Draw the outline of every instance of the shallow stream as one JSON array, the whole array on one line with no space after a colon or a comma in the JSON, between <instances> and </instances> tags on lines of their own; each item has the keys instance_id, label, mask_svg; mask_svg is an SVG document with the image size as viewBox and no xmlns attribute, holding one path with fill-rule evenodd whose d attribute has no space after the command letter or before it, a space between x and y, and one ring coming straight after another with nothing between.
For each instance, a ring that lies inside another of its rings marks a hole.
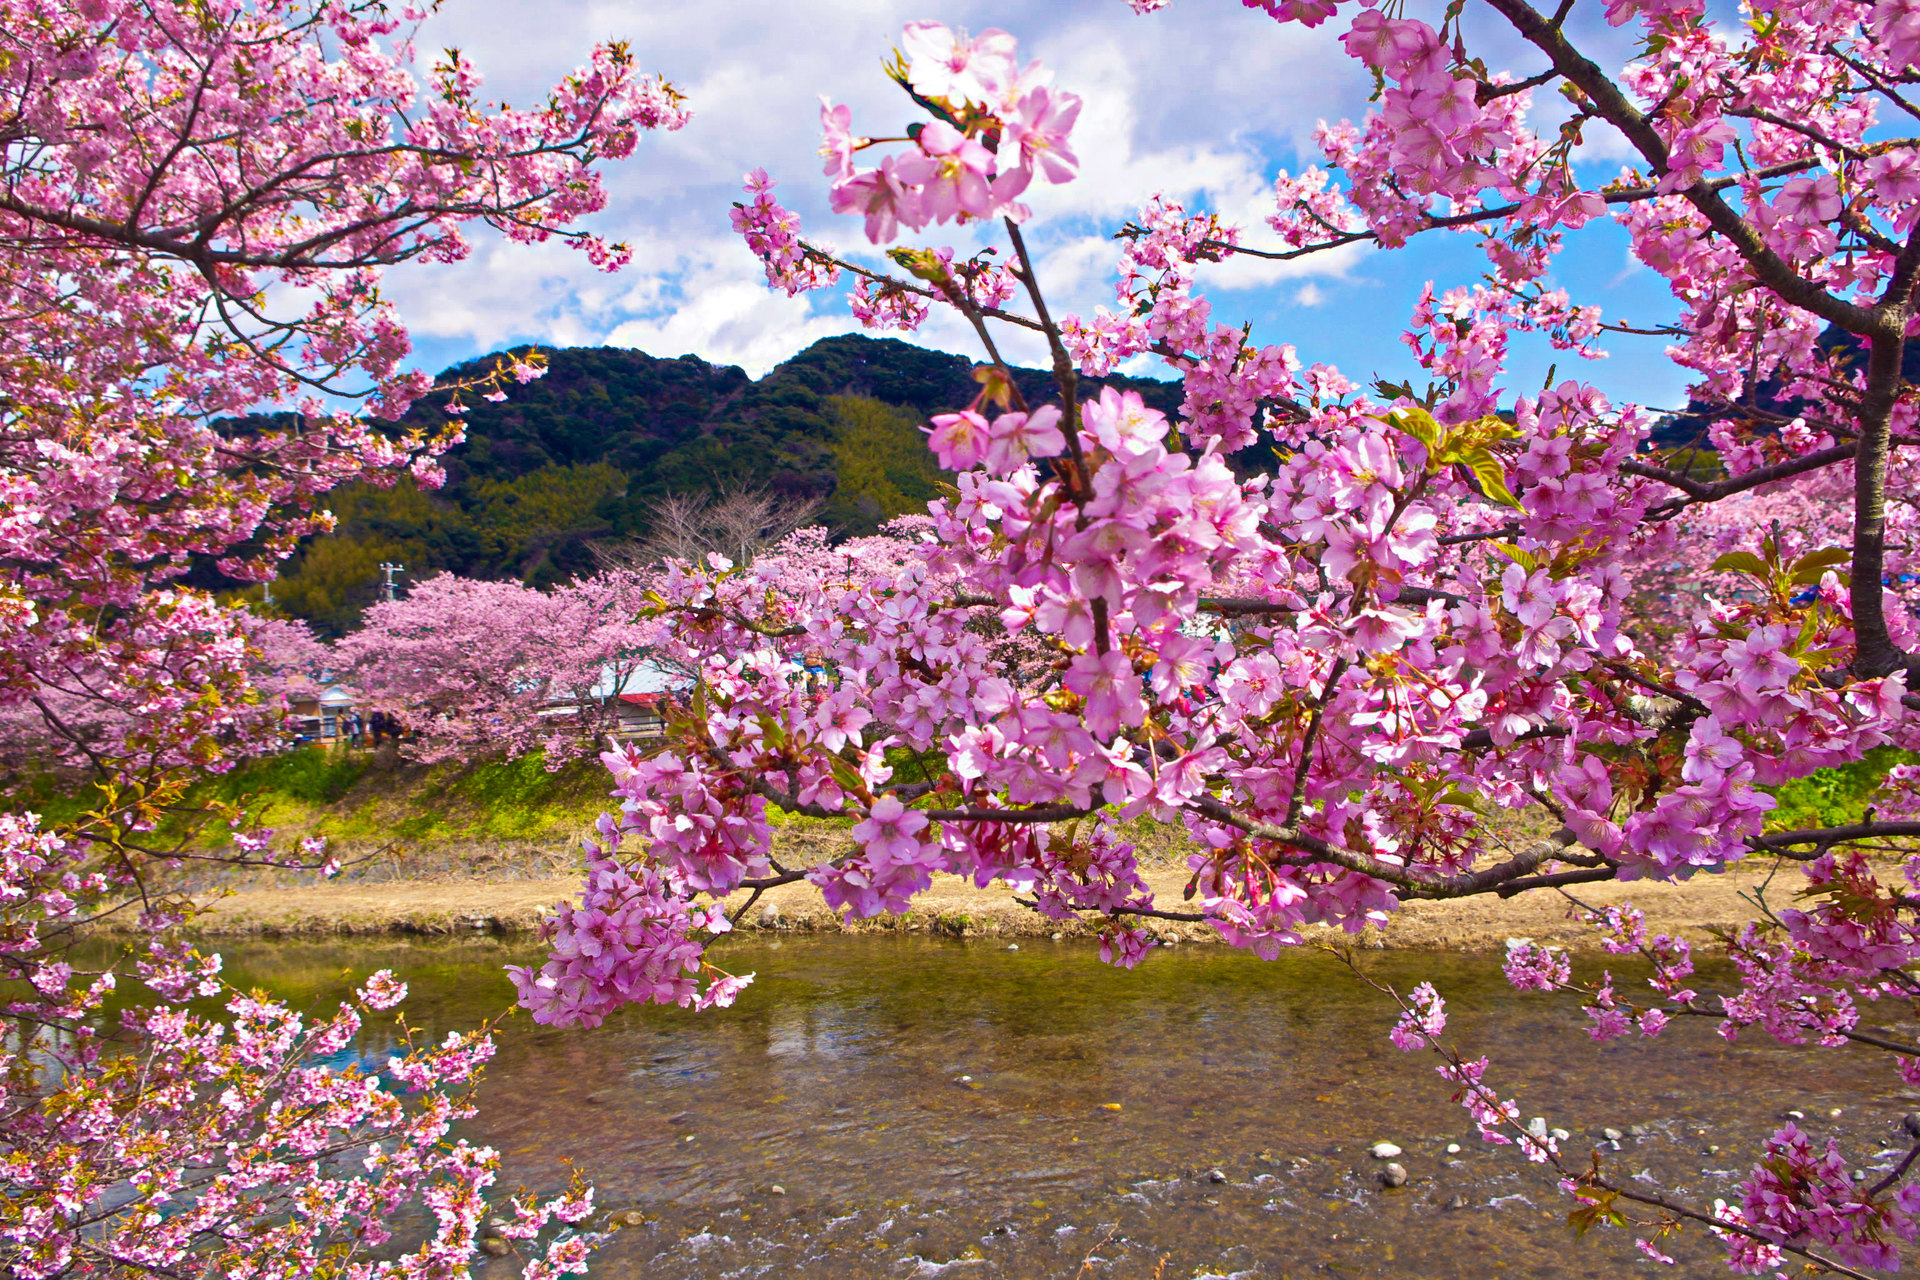
<instances>
[{"instance_id":1,"label":"shallow stream","mask_svg":"<svg viewBox=\"0 0 1920 1280\"><path fill-rule=\"evenodd\" d=\"M1655 1271L1617 1230L1575 1244L1553 1185L1511 1151L1484 1147L1424 1055L1402 1055L1387 1041L1392 1006L1323 953L1290 954L1270 963L1216 946L1160 949L1132 974L1107 968L1087 944L854 937L739 939L721 963L759 976L731 1011L633 1010L592 1031L547 1031L517 1017L505 1026L468 1135L504 1152L504 1185L559 1186L568 1156L598 1185L598 1205L625 1220L598 1255L594 1276L656 1280L734 1277L1301 1277L1604 1276ZM1459 1047L1494 1059L1489 1079L1532 1114L1573 1132L1580 1159L1605 1127L1640 1127L1601 1157L1625 1175L1645 1170L1698 1204L1725 1192L1784 1111L1802 1109L1814 1134L1839 1133L1849 1152L1870 1159L1914 1102L1876 1053L1785 1050L1758 1036L1727 1045L1705 1018L1677 1024L1657 1041L1590 1042L1578 1010L1555 998L1511 992L1492 958L1368 952L1367 972L1404 990L1428 978L1447 996ZM351 976L390 966L411 984L409 1018L432 1033L477 1023L511 1002L500 966L535 953L479 940L435 945L283 944L225 947L230 975L301 1001L344 993ZM1409 1184L1389 1191L1368 1148L1381 1140L1401 1145ZM1726 1275L1696 1233L1677 1274ZM370 1026L365 1052L384 1052L391 1040ZM500 1280L518 1269L504 1258L479 1273Z\"/></svg>"}]
</instances>

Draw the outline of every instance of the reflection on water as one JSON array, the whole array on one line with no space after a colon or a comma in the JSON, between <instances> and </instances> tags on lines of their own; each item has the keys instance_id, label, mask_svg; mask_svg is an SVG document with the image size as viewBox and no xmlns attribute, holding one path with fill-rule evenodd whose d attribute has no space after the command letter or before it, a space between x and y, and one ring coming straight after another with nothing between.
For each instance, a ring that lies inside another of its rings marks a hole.
<instances>
[{"instance_id":1,"label":"reflection on water","mask_svg":"<svg viewBox=\"0 0 1920 1280\"><path fill-rule=\"evenodd\" d=\"M1131 975L1106 968L1086 945L860 937L742 940L729 946L726 967L760 975L732 1011L634 1010L591 1032L508 1024L467 1135L502 1149L506 1185L559 1186L569 1155L594 1180L602 1207L645 1217L614 1232L593 1272L607 1277L1075 1276L1153 1277L1238 1276L1604 1276L1642 1265L1623 1234L1572 1245L1563 1202L1533 1167L1478 1142L1426 1059L1391 1047L1388 1003L1323 954L1288 955L1273 964L1215 947L1161 951ZM1448 998L1460 1047L1493 1056L1498 1087L1590 1147L1603 1127L1644 1129L1602 1158L1626 1174L1645 1170L1694 1199L1712 1200L1789 1107L1868 1154L1908 1108L1891 1072L1862 1054L1788 1051L1755 1039L1727 1046L1704 1019L1673 1028L1658 1042L1590 1043L1568 1005L1507 990L1492 959L1373 953L1368 970L1401 987L1430 977ZM229 974L304 1001L344 992L349 975L392 966L412 985L409 1018L434 1034L500 1013L512 998L499 967L526 952L480 941L419 946L279 944L227 949ZM1366 1148L1384 1139L1402 1146L1410 1184L1387 1191ZM487 1263L482 1276L511 1276L512 1260ZM385 1048L372 1028L363 1052Z\"/></svg>"}]
</instances>

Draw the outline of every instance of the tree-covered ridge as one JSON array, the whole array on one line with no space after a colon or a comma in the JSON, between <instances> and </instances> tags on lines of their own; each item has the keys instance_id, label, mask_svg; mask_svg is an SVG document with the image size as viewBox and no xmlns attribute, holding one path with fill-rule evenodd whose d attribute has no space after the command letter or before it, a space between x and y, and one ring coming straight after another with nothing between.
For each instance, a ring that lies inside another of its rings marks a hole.
<instances>
[{"instance_id":1,"label":"tree-covered ridge","mask_svg":"<svg viewBox=\"0 0 1920 1280\"><path fill-rule=\"evenodd\" d=\"M868 534L888 517L925 507L942 478L921 431L929 415L968 403L978 391L971 360L894 340L847 335L818 341L756 382L738 367L712 365L694 356L662 358L625 348L515 349L544 356L548 373L494 403L467 396L466 441L446 455L446 486L428 494L405 482L391 489L347 485L330 496L339 527L306 543L273 587L276 604L331 631L345 631L379 592L381 562L403 563L415 579L439 571L550 586L591 568L593 543L646 534L653 504L670 495L755 487L823 501L823 519L840 534ZM1178 384L1117 376L1082 381L1089 396L1108 385L1137 390L1153 406L1171 414L1182 399ZM445 423L450 392L436 392L417 404L400 425L433 427ZM1038 403L1056 394L1048 373L1016 370L1022 392ZM489 356L445 370L441 383L458 383L495 366L499 356Z\"/></svg>"}]
</instances>

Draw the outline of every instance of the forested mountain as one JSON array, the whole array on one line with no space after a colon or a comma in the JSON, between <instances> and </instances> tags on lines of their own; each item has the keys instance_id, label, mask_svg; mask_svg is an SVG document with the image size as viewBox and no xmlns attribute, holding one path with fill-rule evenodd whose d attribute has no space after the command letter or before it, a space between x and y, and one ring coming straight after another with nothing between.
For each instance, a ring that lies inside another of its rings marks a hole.
<instances>
[{"instance_id":1,"label":"forested mountain","mask_svg":"<svg viewBox=\"0 0 1920 1280\"><path fill-rule=\"evenodd\" d=\"M1682 412L1665 417L1653 432L1653 444L1664 449L1698 448L1710 451L1708 433L1715 421L1722 419L1742 419L1747 416L1739 406L1715 406L1693 399ZM1754 388L1748 404L1766 414L1793 417L1807 408L1802 402L1782 394L1782 384L1777 378L1762 379ZM1823 353L1841 355L1844 364L1853 369L1864 369L1866 354L1860 339L1831 325L1816 341ZM1920 386L1920 343L1908 343L1903 355L1903 377L1909 382ZM1762 434L1771 429L1762 426Z\"/></svg>"},{"instance_id":2,"label":"forested mountain","mask_svg":"<svg viewBox=\"0 0 1920 1280\"><path fill-rule=\"evenodd\" d=\"M328 498L340 521L336 532L310 540L274 585L275 603L331 632L346 631L377 594L382 561L402 563L414 579L440 571L548 585L593 567L592 543L646 534L651 506L666 495L758 488L825 501L822 519L842 534L866 533L891 516L925 507L942 478L920 431L929 415L964 406L978 393L971 361L895 340L849 335L821 340L756 381L739 368L714 366L696 357L662 358L623 348L545 349L547 376L511 389L504 403L467 400L466 440L444 458L448 481L439 491L347 485ZM1151 405L1171 414L1182 399L1176 383L1114 377L1104 382L1139 390ZM441 392L418 402L403 425L440 426L448 396ZM1016 370L1022 392L1036 403L1057 397L1048 373ZM495 356L447 369L444 380L484 372ZM1086 393L1098 395L1102 380L1085 380Z\"/></svg>"}]
</instances>

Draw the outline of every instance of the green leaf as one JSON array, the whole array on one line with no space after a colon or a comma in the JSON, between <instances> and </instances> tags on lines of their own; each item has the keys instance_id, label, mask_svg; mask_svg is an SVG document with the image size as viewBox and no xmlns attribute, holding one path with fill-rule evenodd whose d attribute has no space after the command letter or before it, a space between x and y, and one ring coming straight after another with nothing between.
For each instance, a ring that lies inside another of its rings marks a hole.
<instances>
[{"instance_id":1,"label":"green leaf","mask_svg":"<svg viewBox=\"0 0 1920 1280\"><path fill-rule=\"evenodd\" d=\"M1795 656L1803 655L1809 648L1817 631L1817 621L1820 610L1816 608L1808 610L1803 619L1800 631L1789 653Z\"/></svg>"},{"instance_id":2,"label":"green leaf","mask_svg":"<svg viewBox=\"0 0 1920 1280\"><path fill-rule=\"evenodd\" d=\"M1446 431L1425 408L1415 407L1396 408L1389 412L1389 422L1421 442L1431 454L1437 450Z\"/></svg>"},{"instance_id":3,"label":"green leaf","mask_svg":"<svg viewBox=\"0 0 1920 1280\"><path fill-rule=\"evenodd\" d=\"M863 789L864 784L858 773L850 763L836 756L829 757L831 769L834 777L843 790L851 794L857 794Z\"/></svg>"},{"instance_id":4,"label":"green leaf","mask_svg":"<svg viewBox=\"0 0 1920 1280\"><path fill-rule=\"evenodd\" d=\"M1539 562L1534 555L1512 544L1504 542L1493 542L1488 545L1490 549L1504 556L1528 571L1531 572L1539 567Z\"/></svg>"},{"instance_id":5,"label":"green leaf","mask_svg":"<svg viewBox=\"0 0 1920 1280\"><path fill-rule=\"evenodd\" d=\"M1815 574L1814 581L1818 581L1818 574L1829 568L1850 562L1851 558L1851 549L1839 547L1829 547L1807 553L1795 561L1792 567L1798 581L1798 575L1811 572Z\"/></svg>"},{"instance_id":6,"label":"green leaf","mask_svg":"<svg viewBox=\"0 0 1920 1280\"><path fill-rule=\"evenodd\" d=\"M1766 563L1753 553L1746 551L1731 551L1723 554L1714 561L1711 567L1716 572L1740 572L1765 580L1770 576Z\"/></svg>"},{"instance_id":7,"label":"green leaf","mask_svg":"<svg viewBox=\"0 0 1920 1280\"><path fill-rule=\"evenodd\" d=\"M1504 468L1498 458L1487 449L1477 449L1462 459L1462 463L1472 472L1482 492L1489 500L1518 509L1521 505L1508 488Z\"/></svg>"}]
</instances>

